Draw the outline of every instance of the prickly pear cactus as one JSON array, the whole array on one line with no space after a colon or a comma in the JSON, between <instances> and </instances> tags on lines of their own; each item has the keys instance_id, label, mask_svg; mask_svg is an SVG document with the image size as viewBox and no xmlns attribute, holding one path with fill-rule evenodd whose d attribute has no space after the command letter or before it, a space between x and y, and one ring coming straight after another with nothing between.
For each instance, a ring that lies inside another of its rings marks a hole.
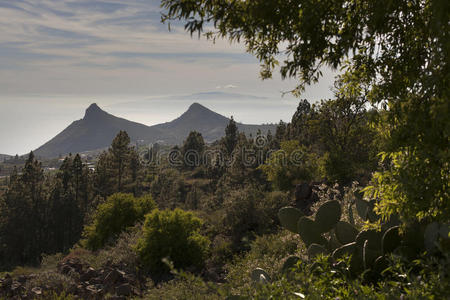
<instances>
[{"instance_id":1,"label":"prickly pear cactus","mask_svg":"<svg viewBox=\"0 0 450 300\"><path fill-rule=\"evenodd\" d=\"M369 244L369 240L365 240L363 247L363 259L364 267L365 269L369 269L372 268L373 264L377 258L381 256L381 251L372 249Z\"/></svg>"},{"instance_id":2,"label":"prickly pear cactus","mask_svg":"<svg viewBox=\"0 0 450 300\"><path fill-rule=\"evenodd\" d=\"M288 273L297 263L300 259L299 257L295 256L291 256L287 258L282 267L281 272L284 274Z\"/></svg>"},{"instance_id":3,"label":"prickly pear cactus","mask_svg":"<svg viewBox=\"0 0 450 300\"><path fill-rule=\"evenodd\" d=\"M324 233L329 231L337 224L341 217L341 206L339 202L335 200L331 201L326 201L318 210L315 217L315 222L317 226L321 233Z\"/></svg>"},{"instance_id":4,"label":"prickly pear cactus","mask_svg":"<svg viewBox=\"0 0 450 300\"><path fill-rule=\"evenodd\" d=\"M367 216L366 214L369 206L368 202L362 199L362 197L356 197L355 202L357 212L360 218L364 220L367 220Z\"/></svg>"},{"instance_id":5,"label":"prickly pear cactus","mask_svg":"<svg viewBox=\"0 0 450 300\"><path fill-rule=\"evenodd\" d=\"M252 277L253 282L263 284L269 283L271 281L270 277L267 272L260 268L257 268L253 270L251 274L251 279Z\"/></svg>"},{"instance_id":6,"label":"prickly pear cactus","mask_svg":"<svg viewBox=\"0 0 450 300\"><path fill-rule=\"evenodd\" d=\"M383 254L388 254L392 252L398 247L399 247L401 243L400 228L399 226L396 226L389 229L383 234L382 241L382 248Z\"/></svg>"},{"instance_id":7,"label":"prickly pear cactus","mask_svg":"<svg viewBox=\"0 0 450 300\"><path fill-rule=\"evenodd\" d=\"M358 248L363 248L366 241L368 241L368 247L373 250L377 250L381 252L381 247L382 233L375 230L365 230L360 232L357 236L355 241Z\"/></svg>"},{"instance_id":8,"label":"prickly pear cactus","mask_svg":"<svg viewBox=\"0 0 450 300\"><path fill-rule=\"evenodd\" d=\"M355 241L358 231L354 226L349 223L343 221L339 221L336 225L335 230L335 234L339 242L344 245L352 242Z\"/></svg>"},{"instance_id":9,"label":"prickly pear cactus","mask_svg":"<svg viewBox=\"0 0 450 300\"><path fill-rule=\"evenodd\" d=\"M299 219L298 226L298 232L303 242L308 246L314 243L316 244L325 245L327 242L325 238L321 235L321 231L317 225L316 227L316 222L313 220L307 217L304 216Z\"/></svg>"},{"instance_id":10,"label":"prickly pear cactus","mask_svg":"<svg viewBox=\"0 0 450 300\"><path fill-rule=\"evenodd\" d=\"M336 260L343 257L345 255L352 255L354 252L356 248L356 242L352 242L344 245L341 247L334 250L332 254L333 259Z\"/></svg>"},{"instance_id":11,"label":"prickly pear cactus","mask_svg":"<svg viewBox=\"0 0 450 300\"><path fill-rule=\"evenodd\" d=\"M313 258L321 254L326 254L328 253L327 249L323 246L318 244L314 244L314 243L310 245L307 250L308 256L311 258Z\"/></svg>"},{"instance_id":12,"label":"prickly pear cactus","mask_svg":"<svg viewBox=\"0 0 450 300\"><path fill-rule=\"evenodd\" d=\"M297 233L298 233L298 226L297 228L298 220L304 215L299 209L292 207L285 207L280 209L278 213L278 217L282 226L292 232Z\"/></svg>"}]
</instances>

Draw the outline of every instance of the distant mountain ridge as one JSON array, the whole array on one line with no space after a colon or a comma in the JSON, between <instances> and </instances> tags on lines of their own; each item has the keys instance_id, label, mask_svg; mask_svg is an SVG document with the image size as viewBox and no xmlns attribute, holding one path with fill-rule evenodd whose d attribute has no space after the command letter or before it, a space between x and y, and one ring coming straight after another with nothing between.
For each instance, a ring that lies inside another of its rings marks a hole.
<instances>
[{"instance_id":1,"label":"distant mountain ridge","mask_svg":"<svg viewBox=\"0 0 450 300\"><path fill-rule=\"evenodd\" d=\"M9 159L13 157L10 155L4 154L0 154L0 162L2 162L6 159Z\"/></svg>"},{"instance_id":2,"label":"distant mountain ridge","mask_svg":"<svg viewBox=\"0 0 450 300\"><path fill-rule=\"evenodd\" d=\"M75 121L52 139L34 151L38 157L49 158L65 155L69 153L77 153L96 150L108 147L113 139L120 130L125 130L128 134L132 142L139 141L145 143L153 143L158 142L172 145L181 144L191 131L195 130L202 134L206 142L212 142L221 138L224 134L225 129L230 119L209 109L198 103L193 103L186 112L173 121L151 126L138 123L114 116L102 110L97 104L93 103L87 108L83 119ZM249 125L237 123L239 130L248 134L255 134L260 130L265 135L270 129L273 133L276 128L276 125Z\"/></svg>"}]
</instances>

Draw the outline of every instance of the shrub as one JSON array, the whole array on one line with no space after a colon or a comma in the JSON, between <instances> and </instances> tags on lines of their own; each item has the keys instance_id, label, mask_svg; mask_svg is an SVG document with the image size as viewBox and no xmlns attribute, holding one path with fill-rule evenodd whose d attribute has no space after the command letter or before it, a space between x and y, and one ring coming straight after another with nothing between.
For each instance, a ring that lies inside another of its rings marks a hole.
<instances>
[{"instance_id":1,"label":"shrub","mask_svg":"<svg viewBox=\"0 0 450 300\"><path fill-rule=\"evenodd\" d=\"M137 251L143 265L153 273L159 275L168 271L168 267L162 262L162 258L167 258L173 263L175 268L192 268L197 269L202 267L210 241L198 232L203 223L201 219L195 217L193 213L184 211L180 209L176 209L172 211L168 210L155 210L151 213L147 215L143 228L143 236L139 241L137 247Z\"/></svg>"},{"instance_id":2,"label":"shrub","mask_svg":"<svg viewBox=\"0 0 450 300\"><path fill-rule=\"evenodd\" d=\"M84 235L86 239L82 243L89 249L96 250L106 245L109 241L114 240L120 233L143 219L145 215L157 206L150 195L145 195L139 198L136 198L131 194L116 193L108 197L105 203L99 205L93 218L93 222L85 228Z\"/></svg>"},{"instance_id":3,"label":"shrub","mask_svg":"<svg viewBox=\"0 0 450 300\"><path fill-rule=\"evenodd\" d=\"M265 193L256 187L252 186L241 189L236 189L229 192L226 196L223 203L223 209L218 213L210 213L217 216L222 220L216 226L219 230L232 238L233 244L234 251L248 250L249 243L255 236L276 231L276 225L279 224L277 213L280 208L292 204L287 193L278 191ZM211 220L214 224L216 220Z\"/></svg>"}]
</instances>

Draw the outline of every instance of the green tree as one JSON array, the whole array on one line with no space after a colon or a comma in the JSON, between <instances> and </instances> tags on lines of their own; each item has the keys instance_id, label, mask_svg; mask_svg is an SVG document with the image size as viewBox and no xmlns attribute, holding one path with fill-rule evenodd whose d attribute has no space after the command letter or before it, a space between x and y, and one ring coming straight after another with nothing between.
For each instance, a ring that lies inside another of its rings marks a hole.
<instances>
[{"instance_id":1,"label":"green tree","mask_svg":"<svg viewBox=\"0 0 450 300\"><path fill-rule=\"evenodd\" d=\"M14 174L11 178L0 213L0 235L2 258L2 265L8 265L15 264L38 263L41 253L46 250L48 234L47 229L46 215L47 209L47 202L44 185L44 175L41 165L35 158L33 152L30 152L20 175Z\"/></svg>"},{"instance_id":2,"label":"green tree","mask_svg":"<svg viewBox=\"0 0 450 300\"><path fill-rule=\"evenodd\" d=\"M98 160L94 177L96 192L104 198L116 192L132 192L137 196L139 193L139 177L141 170L139 156L134 147L130 146L130 139L128 135L125 131L120 131L114 139L108 151L101 154Z\"/></svg>"},{"instance_id":3,"label":"green tree","mask_svg":"<svg viewBox=\"0 0 450 300\"><path fill-rule=\"evenodd\" d=\"M173 262L175 268L182 268L193 267L198 269L203 266L210 243L208 239L199 233L203 223L201 219L195 217L193 213L184 211L178 208L172 211L167 210L161 211L157 209L147 215L143 229L143 238L138 242L137 251L144 265L154 274L161 274L167 272L169 268L162 262L162 258L166 258Z\"/></svg>"},{"instance_id":4,"label":"green tree","mask_svg":"<svg viewBox=\"0 0 450 300\"><path fill-rule=\"evenodd\" d=\"M152 182L150 190L154 198L157 202L160 208L174 208L185 202L187 193L187 189L185 185L184 177L182 175L178 170L174 169L166 169L160 171Z\"/></svg>"},{"instance_id":5,"label":"green tree","mask_svg":"<svg viewBox=\"0 0 450 300\"><path fill-rule=\"evenodd\" d=\"M286 129L286 139L295 139L299 140L302 145L309 146L316 142L314 136L314 132L310 129L311 121L315 119L316 115L314 107L307 100L303 99L304 100L300 100L298 107Z\"/></svg>"},{"instance_id":6,"label":"green tree","mask_svg":"<svg viewBox=\"0 0 450 300\"><path fill-rule=\"evenodd\" d=\"M200 132L195 131L191 131L184 143L181 150L183 157L184 166L188 168L192 169L202 164L203 154L205 148L205 144L202 136Z\"/></svg>"},{"instance_id":7,"label":"green tree","mask_svg":"<svg viewBox=\"0 0 450 300\"><path fill-rule=\"evenodd\" d=\"M150 195L146 195L139 198L136 198L131 194L116 193L107 198L106 202L99 205L93 217L92 223L86 226L83 234L85 238L82 243L89 249L96 250L104 246L109 242L114 241L121 232L134 225L145 218L143 217L157 206Z\"/></svg>"},{"instance_id":8,"label":"green tree","mask_svg":"<svg viewBox=\"0 0 450 300\"><path fill-rule=\"evenodd\" d=\"M274 186L278 190L287 191L293 188L298 183L305 181L309 181L317 177L317 158L313 153L309 153L306 147L301 145L297 140L281 141L281 149L275 152L273 152L265 164L260 166L260 167L266 175L268 179Z\"/></svg>"},{"instance_id":9,"label":"green tree","mask_svg":"<svg viewBox=\"0 0 450 300\"><path fill-rule=\"evenodd\" d=\"M335 99L326 100L315 106L307 128L313 137L312 141L315 149L320 155L324 156L324 175L329 179L345 185L349 184L354 180L367 183L373 171L376 170L378 162L377 154L379 149L378 145L379 137L369 123L370 116L374 111L367 111L365 99L358 93L341 86L339 80L336 86Z\"/></svg>"},{"instance_id":10,"label":"green tree","mask_svg":"<svg viewBox=\"0 0 450 300\"><path fill-rule=\"evenodd\" d=\"M116 178L117 187L117 191L121 193L123 186L123 182L125 175L126 166L130 159L130 139L128 135L125 131L120 131L117 135L112 142L109 152L111 155L111 167L114 174Z\"/></svg>"},{"instance_id":11,"label":"green tree","mask_svg":"<svg viewBox=\"0 0 450 300\"><path fill-rule=\"evenodd\" d=\"M222 141L224 147L229 157L231 157L232 154L238 142L239 131L238 130L236 123L233 118L232 116L226 128L225 129L225 135Z\"/></svg>"},{"instance_id":12,"label":"green tree","mask_svg":"<svg viewBox=\"0 0 450 300\"><path fill-rule=\"evenodd\" d=\"M414 1L368 0L356 1L350 0L310 1L306 0L286 1L278 0L274 1L258 0L251 1L201 0L162 0L162 6L165 10L163 20L186 20L186 29L191 33L201 33L207 24L213 24L214 28L205 33L210 38L227 38L232 41L243 41L249 52L254 54L262 63L261 74L263 78L271 78L273 70L280 64L277 57L283 57L280 69L282 77L296 77L300 83L293 92L299 94L307 84L320 80L323 65L335 68L341 67L343 81L347 90L356 90L381 111L375 123L384 139L385 157L389 157L392 163L388 169L376 175L373 193L381 199L378 209L385 217L398 212L403 219L428 218L445 221L450 218L449 189L450 184L449 123L450 70L448 64L450 22L449 17L450 3L446 0Z\"/></svg>"}]
</instances>

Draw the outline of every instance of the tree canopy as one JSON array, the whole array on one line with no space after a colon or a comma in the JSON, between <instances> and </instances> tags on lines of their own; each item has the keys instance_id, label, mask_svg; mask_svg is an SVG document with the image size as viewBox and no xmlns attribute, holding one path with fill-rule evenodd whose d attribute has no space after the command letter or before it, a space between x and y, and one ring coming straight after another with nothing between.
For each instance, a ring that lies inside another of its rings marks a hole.
<instances>
[{"instance_id":1,"label":"tree canopy","mask_svg":"<svg viewBox=\"0 0 450 300\"><path fill-rule=\"evenodd\" d=\"M209 39L224 38L245 43L248 51L256 56L262 63L261 78L270 78L275 69L279 66L282 78L298 78L299 84L292 92L299 95L307 85L319 80L323 67L340 68L341 95L357 95L378 110L378 114L372 121L383 138L383 158L389 159L389 167L376 174L372 194L381 200L378 209L385 217L398 212L403 219L418 218L428 218L446 220L450 219L449 188L449 144L449 107L450 75L448 63L450 22L449 18L450 2L443 0L402 1L376 0L254 0L250 1L232 0L162 0L163 21L184 20L186 30L192 34L204 32Z\"/></svg>"}]
</instances>

